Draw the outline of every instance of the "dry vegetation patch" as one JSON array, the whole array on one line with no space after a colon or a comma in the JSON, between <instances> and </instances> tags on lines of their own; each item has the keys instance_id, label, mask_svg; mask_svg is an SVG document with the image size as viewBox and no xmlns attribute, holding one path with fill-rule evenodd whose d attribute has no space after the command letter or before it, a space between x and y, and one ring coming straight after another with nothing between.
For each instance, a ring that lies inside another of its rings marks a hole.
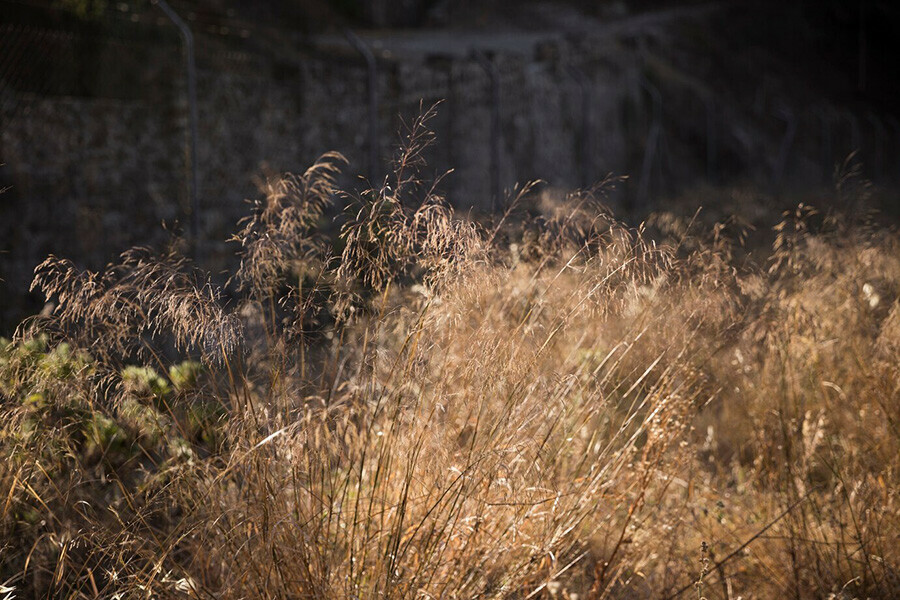
<instances>
[{"instance_id":1,"label":"dry vegetation patch","mask_svg":"<svg viewBox=\"0 0 900 600\"><path fill-rule=\"evenodd\" d=\"M54 312L27 321L0 350L0 579L9 597L404 598L670 598L695 593L710 598L892 597L900 593L898 538L900 255L896 232L801 208L786 214L764 259L746 254L730 221L709 229L665 213L648 221L654 232L621 224L591 193L572 194L561 209L538 219L510 213L490 225L459 219L432 186L419 180L422 150L431 141L426 114L412 125L389 182L354 197L334 187L342 157L330 153L305 173L272 183L237 235L242 261L230 285L237 292L232 302L181 257L132 250L102 273L82 272L53 257L37 268L34 286L58 304ZM318 226L334 198L344 198L343 226L336 244Z\"/></svg>"}]
</instances>

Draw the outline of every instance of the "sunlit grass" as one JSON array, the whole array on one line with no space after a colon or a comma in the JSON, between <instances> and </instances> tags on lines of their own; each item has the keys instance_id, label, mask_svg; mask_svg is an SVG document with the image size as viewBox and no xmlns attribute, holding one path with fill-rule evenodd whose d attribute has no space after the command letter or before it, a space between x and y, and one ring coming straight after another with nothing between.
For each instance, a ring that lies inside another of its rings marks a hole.
<instances>
[{"instance_id":1,"label":"sunlit grass","mask_svg":"<svg viewBox=\"0 0 900 600\"><path fill-rule=\"evenodd\" d=\"M482 224L457 217L431 185L419 180L422 150L431 141L426 114L412 125L386 185L354 197L335 188L341 156L329 153L303 175L272 182L235 239L243 261L229 285L238 300L227 302L207 277L176 255L133 250L102 273L83 272L53 256L36 269L35 288L57 303L54 313L27 321L0 351L0 580L2 593L25 597L378 598L652 598L893 597L900 593L897 565L900 389L900 250L895 232L803 206L782 216L769 251L743 249L733 220L710 228L678 215L656 214L645 227L629 228L602 207L602 191L573 194L544 218L520 210L532 188L522 189L504 217ZM336 198L343 206L339 240L321 234L321 221Z\"/></svg>"}]
</instances>

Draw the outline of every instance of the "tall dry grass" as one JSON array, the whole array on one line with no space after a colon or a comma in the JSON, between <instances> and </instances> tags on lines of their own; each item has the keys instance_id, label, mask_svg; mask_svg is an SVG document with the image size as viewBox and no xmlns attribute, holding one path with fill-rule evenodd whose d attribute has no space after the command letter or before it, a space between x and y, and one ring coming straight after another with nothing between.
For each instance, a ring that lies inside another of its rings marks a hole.
<instances>
[{"instance_id":1,"label":"tall dry grass","mask_svg":"<svg viewBox=\"0 0 900 600\"><path fill-rule=\"evenodd\" d=\"M411 125L394 163L394 175L377 188L352 196L335 187L342 157L329 153L303 174L272 181L235 238L242 261L230 283L232 301L182 258L131 250L102 273L87 272L53 256L36 269L35 287L56 303L55 311L25 322L0 355L3 424L0 430L0 594L11 597L166 598L646 598L895 597L900 591L898 540L900 253L895 232L802 208L785 214L768 253L742 247L733 221L709 228L673 214L659 214L637 229L621 223L602 206L602 189L569 195L554 211L527 216L530 186L518 191L505 215L485 224L457 217L431 183L420 180L423 151L432 141L427 112ZM336 198L342 205L338 240L324 235L323 221Z\"/></svg>"}]
</instances>

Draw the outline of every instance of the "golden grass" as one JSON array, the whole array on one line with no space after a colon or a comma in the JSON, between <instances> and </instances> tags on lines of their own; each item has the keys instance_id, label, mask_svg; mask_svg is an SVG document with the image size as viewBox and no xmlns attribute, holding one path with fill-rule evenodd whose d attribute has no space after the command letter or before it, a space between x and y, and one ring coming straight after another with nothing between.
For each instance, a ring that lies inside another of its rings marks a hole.
<instances>
[{"instance_id":1,"label":"golden grass","mask_svg":"<svg viewBox=\"0 0 900 600\"><path fill-rule=\"evenodd\" d=\"M412 125L389 184L346 199L341 236L332 244L318 229L332 199L341 156L327 155L303 175L274 182L237 236L243 262L231 281L239 299L225 304L219 290L177 256L131 251L103 273L82 272L54 257L37 268L35 286L59 304L53 314L27 321L0 355L3 422L0 437L0 593L17 597L126 598L647 598L896 597L899 593L900 401L900 250L895 232L800 208L784 215L769 253L746 252L724 224L707 230L691 220L661 213L649 220L651 230L629 228L603 209L595 193L574 193L550 216L528 219L512 210L492 225L457 218L432 187L418 180L423 149L431 141L426 114ZM203 364L180 362L187 353Z\"/></svg>"}]
</instances>

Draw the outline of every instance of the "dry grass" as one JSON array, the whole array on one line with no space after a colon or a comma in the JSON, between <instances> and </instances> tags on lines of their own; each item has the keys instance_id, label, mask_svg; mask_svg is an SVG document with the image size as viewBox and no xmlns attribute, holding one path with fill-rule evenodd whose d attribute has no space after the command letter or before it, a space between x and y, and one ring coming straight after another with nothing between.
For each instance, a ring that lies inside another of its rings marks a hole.
<instances>
[{"instance_id":1,"label":"dry grass","mask_svg":"<svg viewBox=\"0 0 900 600\"><path fill-rule=\"evenodd\" d=\"M525 219L514 210L532 190L522 189L507 215L489 226L457 218L431 185L419 181L422 151L431 141L426 112L410 129L389 183L352 198L335 188L341 156L329 154L302 175L273 182L237 236L243 262L231 281L239 299L227 304L218 290L181 258L130 251L103 273L78 272L70 263L53 257L36 269L35 287L58 303L55 312L26 322L0 355L3 422L0 442L0 597L135 598L646 598L893 597L899 595L900 383L900 250L895 233L800 207L778 225L773 250L760 258L740 246L733 221L709 228L669 214L651 218L652 234L625 226L601 207L599 192L571 194L551 215ZM344 198L343 226L336 244L319 232L332 199Z\"/></svg>"}]
</instances>

